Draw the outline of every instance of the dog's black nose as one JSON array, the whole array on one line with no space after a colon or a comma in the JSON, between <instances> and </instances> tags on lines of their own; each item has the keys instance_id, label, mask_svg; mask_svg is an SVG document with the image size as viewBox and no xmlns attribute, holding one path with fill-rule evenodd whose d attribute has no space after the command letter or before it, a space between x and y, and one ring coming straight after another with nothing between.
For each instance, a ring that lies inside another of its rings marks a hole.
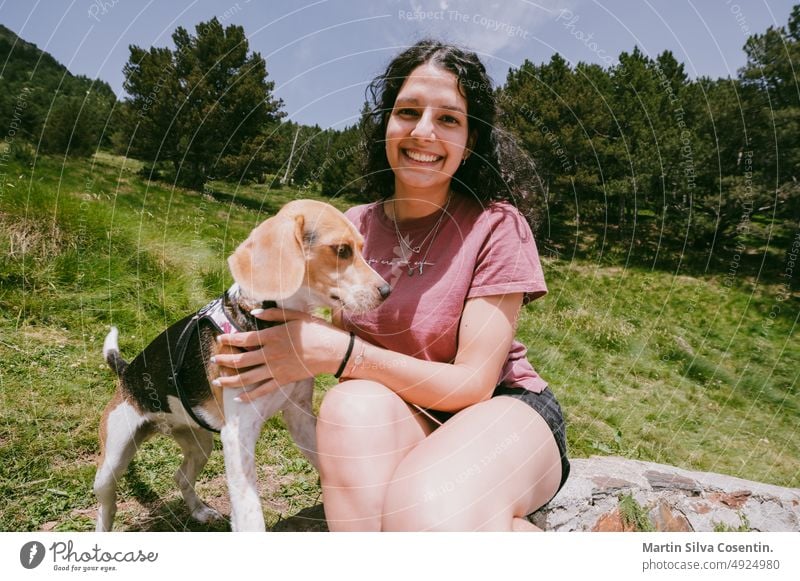
<instances>
[{"instance_id":1,"label":"dog's black nose","mask_svg":"<svg viewBox=\"0 0 800 581\"><path fill-rule=\"evenodd\" d=\"M378 288L380 294L382 299L385 299L390 295L391 291L391 286L388 284L384 284Z\"/></svg>"}]
</instances>

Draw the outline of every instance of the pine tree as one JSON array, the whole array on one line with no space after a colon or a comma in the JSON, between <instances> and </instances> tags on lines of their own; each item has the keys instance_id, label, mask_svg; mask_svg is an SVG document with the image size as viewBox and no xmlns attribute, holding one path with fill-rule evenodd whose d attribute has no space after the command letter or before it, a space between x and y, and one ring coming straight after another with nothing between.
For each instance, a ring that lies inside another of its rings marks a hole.
<instances>
[{"instance_id":1,"label":"pine tree","mask_svg":"<svg viewBox=\"0 0 800 581\"><path fill-rule=\"evenodd\" d=\"M178 182L197 189L210 179L242 177L231 174L247 167L247 159L242 159L242 155L255 150L253 140L258 138L268 124L277 122L284 114L280 111L283 102L272 97L273 83L267 81L266 63L259 53L249 53L249 46L242 27L233 25L224 28L216 17L195 27L196 35L191 35L182 27L177 28L172 37L176 49L152 48L148 51L135 46L130 47L130 58L123 70L125 78L124 88L130 96L126 124L130 137L130 152L148 162L169 161L174 166Z\"/></svg>"},{"instance_id":2,"label":"pine tree","mask_svg":"<svg viewBox=\"0 0 800 581\"><path fill-rule=\"evenodd\" d=\"M798 64L800 60L800 5L795 5L786 27L769 27L765 33L750 36L744 47L748 62L739 72L740 80L745 89L744 97L749 134L759 170L772 177L771 183L796 182L800 177L797 170L800 166L800 92L798 81Z\"/></svg>"}]
</instances>

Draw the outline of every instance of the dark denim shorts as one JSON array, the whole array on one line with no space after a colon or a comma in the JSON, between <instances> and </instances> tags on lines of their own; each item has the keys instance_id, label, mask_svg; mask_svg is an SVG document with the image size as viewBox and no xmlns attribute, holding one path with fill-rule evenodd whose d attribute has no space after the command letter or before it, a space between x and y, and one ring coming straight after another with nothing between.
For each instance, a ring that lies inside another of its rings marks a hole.
<instances>
[{"instance_id":1,"label":"dark denim shorts","mask_svg":"<svg viewBox=\"0 0 800 581\"><path fill-rule=\"evenodd\" d=\"M516 398L525 403L537 412L545 420L554 436L561 458L561 480L556 494L561 490L570 473L570 466L567 455L565 424L561 408L550 388L545 388L540 394L523 388L500 385L494 391L492 397L504 396ZM418 408L441 425L452 417L454 413Z\"/></svg>"}]
</instances>

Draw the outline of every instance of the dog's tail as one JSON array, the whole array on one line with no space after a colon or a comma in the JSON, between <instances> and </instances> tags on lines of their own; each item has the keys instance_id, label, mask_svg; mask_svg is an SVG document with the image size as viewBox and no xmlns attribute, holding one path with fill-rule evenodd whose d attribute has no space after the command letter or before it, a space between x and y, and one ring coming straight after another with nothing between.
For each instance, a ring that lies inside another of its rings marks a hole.
<instances>
[{"instance_id":1,"label":"dog's tail","mask_svg":"<svg viewBox=\"0 0 800 581\"><path fill-rule=\"evenodd\" d=\"M112 327L105 339L103 347L103 355L105 360L111 369L115 372L117 376L121 376L128 364L121 356L118 345L118 331L116 327Z\"/></svg>"}]
</instances>

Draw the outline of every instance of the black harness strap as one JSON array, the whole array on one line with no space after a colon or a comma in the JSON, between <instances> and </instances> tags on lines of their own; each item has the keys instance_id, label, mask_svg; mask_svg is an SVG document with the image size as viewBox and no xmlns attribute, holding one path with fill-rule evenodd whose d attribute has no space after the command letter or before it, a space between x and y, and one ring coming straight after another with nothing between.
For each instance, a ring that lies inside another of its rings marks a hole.
<instances>
[{"instance_id":1,"label":"black harness strap","mask_svg":"<svg viewBox=\"0 0 800 581\"><path fill-rule=\"evenodd\" d=\"M188 396L181 386L178 377L178 373L182 367L189 341L194 333L199 331L199 324L201 317L199 313L188 321L180 335L176 347L176 356L171 365L171 375L170 380L174 387L179 397L184 408L191 418L204 429L218 434L221 431L212 427L195 413L189 401Z\"/></svg>"},{"instance_id":2,"label":"black harness strap","mask_svg":"<svg viewBox=\"0 0 800 581\"><path fill-rule=\"evenodd\" d=\"M223 313L226 319L237 332L243 331L231 318L223 307L225 295L215 299L199 310L187 323L180 335L176 347L176 357L172 361L170 379L178 395L185 410L194 421L206 430L216 433L221 431L212 427L195 413L189 401L188 395L181 387L178 377L179 372L183 365L189 342L195 332L199 333L200 320L210 323L221 335L224 331L213 314L218 311ZM271 308L277 305L271 301L262 303L262 308Z\"/></svg>"}]
</instances>

